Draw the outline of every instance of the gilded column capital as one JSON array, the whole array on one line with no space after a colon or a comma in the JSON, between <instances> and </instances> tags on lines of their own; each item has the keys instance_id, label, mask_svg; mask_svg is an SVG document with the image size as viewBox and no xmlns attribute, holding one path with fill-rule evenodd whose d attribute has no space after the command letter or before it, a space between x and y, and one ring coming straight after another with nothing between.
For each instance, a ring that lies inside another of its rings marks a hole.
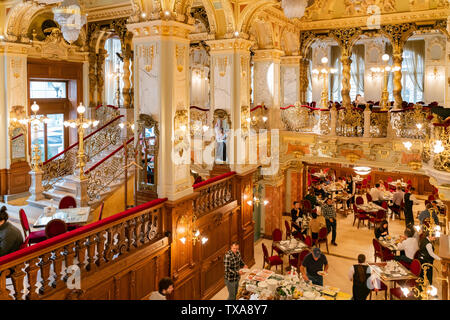
<instances>
[{"instance_id":1,"label":"gilded column capital","mask_svg":"<svg viewBox=\"0 0 450 320\"><path fill-rule=\"evenodd\" d=\"M253 59L255 62L258 61L281 61L281 57L284 55L284 51L283 51L276 49L263 49L261 50L256 50Z\"/></svg>"},{"instance_id":2,"label":"gilded column capital","mask_svg":"<svg viewBox=\"0 0 450 320\"><path fill-rule=\"evenodd\" d=\"M214 40L206 41L206 43L211 49L210 53L232 53L238 51L242 51L249 52L252 45L254 44L253 41L247 40L240 38L233 39L228 39Z\"/></svg>"},{"instance_id":3,"label":"gilded column capital","mask_svg":"<svg viewBox=\"0 0 450 320\"><path fill-rule=\"evenodd\" d=\"M172 37L184 39L189 42L188 37L189 33L193 31L194 27L190 25L183 23L175 21L158 20L150 21L128 24L127 25L127 29L134 34L133 41L145 40L149 38L161 38Z\"/></svg>"}]
</instances>

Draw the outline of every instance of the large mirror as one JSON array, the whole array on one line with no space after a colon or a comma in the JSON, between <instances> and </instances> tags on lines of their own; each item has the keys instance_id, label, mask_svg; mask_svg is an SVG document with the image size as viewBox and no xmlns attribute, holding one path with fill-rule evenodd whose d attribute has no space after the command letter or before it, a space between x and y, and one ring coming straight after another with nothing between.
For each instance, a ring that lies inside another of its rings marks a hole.
<instances>
[{"instance_id":1,"label":"large mirror","mask_svg":"<svg viewBox=\"0 0 450 320\"><path fill-rule=\"evenodd\" d=\"M137 144L138 163L143 169L139 169L138 178L138 191L142 191L157 196L157 169L158 165L157 163L159 144L159 131L158 124L150 115L140 114L138 122L138 146Z\"/></svg>"},{"instance_id":2,"label":"large mirror","mask_svg":"<svg viewBox=\"0 0 450 320\"><path fill-rule=\"evenodd\" d=\"M26 149L27 125L18 122L26 117L25 108L24 106L12 106L10 114L9 134L10 144L10 153L11 163L26 161Z\"/></svg>"},{"instance_id":3,"label":"large mirror","mask_svg":"<svg viewBox=\"0 0 450 320\"><path fill-rule=\"evenodd\" d=\"M216 144L215 155L215 162L218 164L222 164L226 163L228 159L227 155L227 151L228 135L230 131L231 126L230 115L226 111L221 109L217 109L214 113L214 128Z\"/></svg>"}]
</instances>

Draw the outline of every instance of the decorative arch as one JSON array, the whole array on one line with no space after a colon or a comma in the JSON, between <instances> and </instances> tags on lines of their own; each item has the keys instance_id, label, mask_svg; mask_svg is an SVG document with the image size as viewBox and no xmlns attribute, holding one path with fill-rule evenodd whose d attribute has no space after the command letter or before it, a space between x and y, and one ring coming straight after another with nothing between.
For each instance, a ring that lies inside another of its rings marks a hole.
<instances>
[{"instance_id":1,"label":"decorative arch","mask_svg":"<svg viewBox=\"0 0 450 320\"><path fill-rule=\"evenodd\" d=\"M26 2L15 5L10 11L7 16L4 30L8 39L14 41L20 40L25 42L30 39L28 39L27 32L32 21L34 16L49 9L44 6L40 5L33 2Z\"/></svg>"},{"instance_id":2,"label":"decorative arch","mask_svg":"<svg viewBox=\"0 0 450 320\"><path fill-rule=\"evenodd\" d=\"M262 21L254 19L249 30L249 34L255 38L257 44L259 49L270 49L274 48L274 32L272 23L268 23L263 19Z\"/></svg>"},{"instance_id":3,"label":"decorative arch","mask_svg":"<svg viewBox=\"0 0 450 320\"><path fill-rule=\"evenodd\" d=\"M280 3L275 0L264 0L260 1L256 1L253 3L245 7L241 14L241 16L238 22L237 27L236 29L240 32L248 33L251 23L258 13L266 7L276 5L274 4Z\"/></svg>"},{"instance_id":4,"label":"decorative arch","mask_svg":"<svg viewBox=\"0 0 450 320\"><path fill-rule=\"evenodd\" d=\"M213 34L217 32L218 28L217 23L217 19L215 10L211 0L201 0L205 9L207 16L210 29L210 32ZM191 11L193 0L179 0L181 3L181 14L184 14L189 16Z\"/></svg>"}]
</instances>

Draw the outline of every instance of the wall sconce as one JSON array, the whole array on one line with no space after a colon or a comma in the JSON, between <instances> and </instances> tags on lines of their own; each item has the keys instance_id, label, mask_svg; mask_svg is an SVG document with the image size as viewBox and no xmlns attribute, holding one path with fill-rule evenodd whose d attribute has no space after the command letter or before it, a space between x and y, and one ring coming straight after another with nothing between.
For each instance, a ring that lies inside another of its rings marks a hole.
<instances>
[{"instance_id":1,"label":"wall sconce","mask_svg":"<svg viewBox=\"0 0 450 320\"><path fill-rule=\"evenodd\" d=\"M181 143L187 140L187 132L188 118L188 114L187 110L177 110L174 119L174 129L175 146L177 146ZM182 154L181 150L180 151Z\"/></svg>"},{"instance_id":2,"label":"wall sconce","mask_svg":"<svg viewBox=\"0 0 450 320\"><path fill-rule=\"evenodd\" d=\"M434 66L433 71L428 74L429 78L431 78L435 80L437 80L441 78L442 76L441 72L439 72L439 68L438 70L437 66Z\"/></svg>"}]
</instances>

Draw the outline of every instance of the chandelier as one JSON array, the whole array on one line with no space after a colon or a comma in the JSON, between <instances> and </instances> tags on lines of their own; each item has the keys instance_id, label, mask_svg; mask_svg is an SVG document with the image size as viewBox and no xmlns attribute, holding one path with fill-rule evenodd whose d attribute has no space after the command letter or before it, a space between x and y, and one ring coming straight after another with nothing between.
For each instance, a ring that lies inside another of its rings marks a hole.
<instances>
[{"instance_id":1,"label":"chandelier","mask_svg":"<svg viewBox=\"0 0 450 320\"><path fill-rule=\"evenodd\" d=\"M353 168L356 174L361 175L366 175L370 174L371 170L371 168L369 167L355 167Z\"/></svg>"},{"instance_id":2,"label":"chandelier","mask_svg":"<svg viewBox=\"0 0 450 320\"><path fill-rule=\"evenodd\" d=\"M54 17L55 21L61 26L61 31L65 40L72 43L78 39L82 27L87 21L86 16L81 14L81 9L79 4L77 0L64 0L58 7L53 8Z\"/></svg>"},{"instance_id":3,"label":"chandelier","mask_svg":"<svg viewBox=\"0 0 450 320\"><path fill-rule=\"evenodd\" d=\"M301 18L304 16L305 10L308 5L308 0L281 0L281 6L283 9L285 16L290 19L295 18Z\"/></svg>"}]
</instances>

